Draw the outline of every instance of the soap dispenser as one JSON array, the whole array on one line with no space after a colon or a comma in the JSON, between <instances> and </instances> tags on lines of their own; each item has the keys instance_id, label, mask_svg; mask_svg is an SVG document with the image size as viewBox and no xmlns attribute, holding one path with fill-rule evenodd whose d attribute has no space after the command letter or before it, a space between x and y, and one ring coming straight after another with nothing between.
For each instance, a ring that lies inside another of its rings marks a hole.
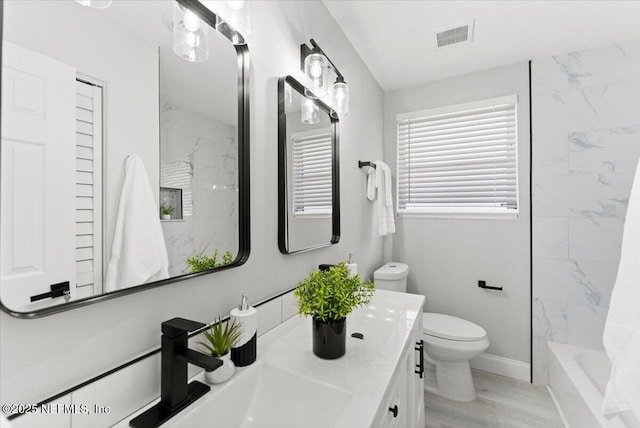
<instances>
[{"instance_id":1,"label":"soap dispenser","mask_svg":"<svg viewBox=\"0 0 640 428\"><path fill-rule=\"evenodd\" d=\"M248 303L247 295L244 292L242 295L241 304L230 312L231 319L242 328L242 335L236 344L231 349L231 359L236 366L240 367L249 365L256 361L257 347L257 310Z\"/></svg>"},{"instance_id":2,"label":"soap dispenser","mask_svg":"<svg viewBox=\"0 0 640 428\"><path fill-rule=\"evenodd\" d=\"M358 274L358 264L353 262L353 254L349 252L349 257L346 266L349 272L349 276L354 276Z\"/></svg>"}]
</instances>

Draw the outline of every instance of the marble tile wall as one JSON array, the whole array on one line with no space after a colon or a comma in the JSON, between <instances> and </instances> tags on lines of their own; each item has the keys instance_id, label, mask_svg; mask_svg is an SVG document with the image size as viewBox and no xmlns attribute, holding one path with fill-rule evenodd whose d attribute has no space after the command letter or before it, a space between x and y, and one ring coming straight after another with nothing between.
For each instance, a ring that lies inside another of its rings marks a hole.
<instances>
[{"instance_id":1,"label":"marble tile wall","mask_svg":"<svg viewBox=\"0 0 640 428\"><path fill-rule=\"evenodd\" d=\"M238 195L237 131L235 126L219 122L211 118L165 101L162 105L161 114L161 187L183 188L183 220L171 220L162 222L170 263L169 269L171 277L190 272L186 262L187 258L199 253L211 255L216 248L221 256L226 250L237 253L238 219L237 213Z\"/></svg>"},{"instance_id":2,"label":"marble tile wall","mask_svg":"<svg viewBox=\"0 0 640 428\"><path fill-rule=\"evenodd\" d=\"M546 351L545 342L549 340L581 346L602 349L602 335L611 293L617 271L623 227L634 172L640 156L640 39L532 61L532 127L533 292L533 381L538 384L547 384Z\"/></svg>"}]
</instances>

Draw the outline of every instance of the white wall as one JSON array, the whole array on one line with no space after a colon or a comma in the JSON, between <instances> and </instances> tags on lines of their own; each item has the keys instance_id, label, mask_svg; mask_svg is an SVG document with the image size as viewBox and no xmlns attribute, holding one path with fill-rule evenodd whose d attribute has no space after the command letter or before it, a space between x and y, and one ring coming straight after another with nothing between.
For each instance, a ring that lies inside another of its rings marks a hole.
<instances>
[{"instance_id":1,"label":"white wall","mask_svg":"<svg viewBox=\"0 0 640 428\"><path fill-rule=\"evenodd\" d=\"M635 170L640 154L640 39L538 59L532 60L533 155L533 374L535 384L547 384L546 341L553 341L603 350L602 338L611 295L618 267L624 222Z\"/></svg>"},{"instance_id":2,"label":"white wall","mask_svg":"<svg viewBox=\"0 0 640 428\"><path fill-rule=\"evenodd\" d=\"M385 258L388 254L395 261L408 263L410 271L408 281L409 291L427 296L424 310L458 316L469 320L485 328L491 343L487 353L527 363L530 358L530 325L529 212L529 118L528 63L514 65L385 93L385 159L396 176L396 114L518 93L519 216L517 220L475 220L453 219L396 218L397 231L392 240L385 241ZM477 287L477 280L486 280L488 285L505 287L503 292L487 292Z\"/></svg>"},{"instance_id":3,"label":"white wall","mask_svg":"<svg viewBox=\"0 0 640 428\"><path fill-rule=\"evenodd\" d=\"M382 243L375 233L372 207L364 198L365 174L357 166L357 160L381 159L382 155L383 92L320 1L290 2L253 2L253 39L249 44L251 59L251 257L242 267L181 282L40 319L22 321L0 313L0 394L3 402L28 403L42 399L77 384L160 345L160 322L177 316L203 321L212 321L217 314L226 314L237 304L241 292L247 292L254 302L293 286L320 263L338 261L353 253L363 276L370 277L374 269L382 264ZM340 68L351 86L351 113L341 124L341 148L342 236L339 244L321 250L290 256L279 254L277 242L277 79L283 75L297 73L299 68L299 45L313 37Z\"/></svg>"},{"instance_id":4,"label":"white wall","mask_svg":"<svg viewBox=\"0 0 640 428\"><path fill-rule=\"evenodd\" d=\"M109 263L116 218L127 155L135 153L143 159L156 199L159 191L159 128L159 103L158 52L157 47L147 42L137 34L106 19L94 9L79 6L76 2L55 2L51 1L29 2L4 2L4 38L20 46L53 58L76 68L77 73L104 82L106 86L103 94L104 110L104 135L103 184L104 260Z\"/></svg>"}]
</instances>

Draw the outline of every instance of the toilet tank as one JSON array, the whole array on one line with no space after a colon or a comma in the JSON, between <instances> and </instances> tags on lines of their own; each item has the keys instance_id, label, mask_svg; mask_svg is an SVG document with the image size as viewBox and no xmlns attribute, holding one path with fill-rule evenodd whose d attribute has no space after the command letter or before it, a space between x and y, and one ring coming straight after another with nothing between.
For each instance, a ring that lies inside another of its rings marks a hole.
<instances>
[{"instance_id":1,"label":"toilet tank","mask_svg":"<svg viewBox=\"0 0 640 428\"><path fill-rule=\"evenodd\" d=\"M374 281L376 288L393 291L402 292L406 292L407 290L408 265L396 262L389 262L375 271L374 274Z\"/></svg>"}]
</instances>

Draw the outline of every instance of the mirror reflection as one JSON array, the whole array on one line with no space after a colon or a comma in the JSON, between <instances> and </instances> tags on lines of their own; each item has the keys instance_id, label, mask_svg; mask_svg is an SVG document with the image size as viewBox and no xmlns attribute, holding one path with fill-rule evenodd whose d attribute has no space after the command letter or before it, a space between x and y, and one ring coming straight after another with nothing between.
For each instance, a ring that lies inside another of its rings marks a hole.
<instances>
[{"instance_id":1,"label":"mirror reflection","mask_svg":"<svg viewBox=\"0 0 640 428\"><path fill-rule=\"evenodd\" d=\"M239 126L239 63L236 47L195 15L173 1L114 1L107 9L86 8L76 1L11 1L3 3L1 193L1 265L0 300L8 310L26 312L236 263L239 251Z\"/></svg>"},{"instance_id":2,"label":"mirror reflection","mask_svg":"<svg viewBox=\"0 0 640 428\"><path fill-rule=\"evenodd\" d=\"M288 76L279 80L279 179L280 193L279 214L280 218L279 241L281 253L290 254L319 248L339 242L339 204L337 120L332 117L330 108L319 100L306 97L304 87L292 77Z\"/></svg>"}]
</instances>

